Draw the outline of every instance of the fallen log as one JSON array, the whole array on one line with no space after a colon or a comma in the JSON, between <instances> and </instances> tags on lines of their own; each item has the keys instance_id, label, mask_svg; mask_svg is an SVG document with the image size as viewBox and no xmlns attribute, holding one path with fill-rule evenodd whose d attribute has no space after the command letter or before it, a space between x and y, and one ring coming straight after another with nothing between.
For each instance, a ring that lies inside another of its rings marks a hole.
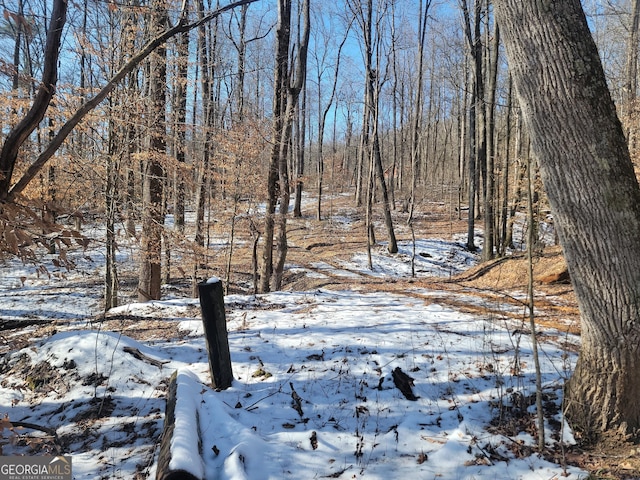
<instances>
[{"instance_id":1,"label":"fallen log","mask_svg":"<svg viewBox=\"0 0 640 480\"><path fill-rule=\"evenodd\" d=\"M12 319L0 319L0 331L10 330L22 328L33 325L56 324L59 320L49 319L22 319L18 320Z\"/></svg>"},{"instance_id":2,"label":"fallen log","mask_svg":"<svg viewBox=\"0 0 640 480\"><path fill-rule=\"evenodd\" d=\"M181 405L177 402L193 402L193 398L189 391L189 378L180 378L186 376L177 372L172 375L167 396L165 420L157 466L156 480L204 480L204 468L202 458L200 453L201 447L198 411L196 405ZM176 411L182 422L184 415L194 415L189 420L176 425ZM186 467L184 463L185 457L190 457L190 468ZM186 392L179 392L179 390L186 390Z\"/></svg>"}]
</instances>

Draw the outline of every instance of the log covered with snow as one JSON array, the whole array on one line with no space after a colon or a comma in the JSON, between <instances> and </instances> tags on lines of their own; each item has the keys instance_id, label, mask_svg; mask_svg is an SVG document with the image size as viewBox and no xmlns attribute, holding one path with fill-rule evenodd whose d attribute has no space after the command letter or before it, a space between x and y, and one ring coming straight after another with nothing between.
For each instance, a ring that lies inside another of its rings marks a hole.
<instances>
[{"instance_id":1,"label":"log covered with snow","mask_svg":"<svg viewBox=\"0 0 640 480\"><path fill-rule=\"evenodd\" d=\"M190 372L177 372L172 375L167 396L164 428L158 460L156 480L202 480L205 476L204 462L201 455L202 447L197 405L194 404L196 396L192 390L195 383Z\"/></svg>"}]
</instances>

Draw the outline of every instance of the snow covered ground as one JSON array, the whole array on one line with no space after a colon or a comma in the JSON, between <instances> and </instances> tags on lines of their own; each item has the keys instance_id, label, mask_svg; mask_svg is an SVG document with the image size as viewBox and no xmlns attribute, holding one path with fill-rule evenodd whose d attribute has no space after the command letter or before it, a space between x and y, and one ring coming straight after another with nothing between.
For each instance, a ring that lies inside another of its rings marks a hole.
<instances>
[{"instance_id":1,"label":"snow covered ground","mask_svg":"<svg viewBox=\"0 0 640 480\"><path fill-rule=\"evenodd\" d=\"M226 296L229 341L235 381L229 390L212 392L198 301L182 297L144 304L131 303L110 311L106 319L121 321L121 329L106 329L95 317L99 310L100 284L87 285L86 279L99 280L99 254L83 252L77 270L56 275L54 267L39 277L17 265L1 269L0 314L3 319L54 318L67 320L22 349L8 351L12 338L4 334L0 362L0 449L2 454L61 453L72 455L74 479L155 478L169 376L178 371L178 422L200 431L203 442L198 455L194 436L176 437L176 447L183 447L174 464L210 478L235 480L339 478L388 479L396 478L437 479L584 479L588 473L550 460L564 442L572 443L572 433L564 426L560 409L562 385L575 361L575 354L550 340L540 342L548 453L546 459L534 452L535 408L530 406L535 387L528 323L489 313L467 314L436 299L455 295L462 302L481 304L487 299L474 298L472 293L435 292L409 287L398 291L328 290ZM423 274L449 276L474 263L457 242L431 239L418 242ZM392 278L406 277L411 253L403 244L399 256L376 254L374 275ZM366 255L359 255L334 268L334 275L366 274ZM407 398L394 384L393 373L411 376L413 398ZM320 264L314 274L333 271L331 264ZM20 423L55 430L44 433L37 428L16 428Z\"/></svg>"}]
</instances>

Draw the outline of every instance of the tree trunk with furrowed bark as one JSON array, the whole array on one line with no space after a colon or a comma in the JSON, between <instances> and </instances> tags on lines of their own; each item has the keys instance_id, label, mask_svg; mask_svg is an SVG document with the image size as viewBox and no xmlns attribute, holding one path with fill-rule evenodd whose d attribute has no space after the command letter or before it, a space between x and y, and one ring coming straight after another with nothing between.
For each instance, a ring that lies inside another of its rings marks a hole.
<instances>
[{"instance_id":1,"label":"tree trunk with furrowed bark","mask_svg":"<svg viewBox=\"0 0 640 480\"><path fill-rule=\"evenodd\" d=\"M582 345L576 368L566 388L566 411L573 425L594 438L609 429L631 434L640 427L640 322L640 192L620 123L606 83L604 73L579 0L550 1L546 0L495 0L495 10L503 35L509 63L525 120L531 136L533 151L539 160L541 172L581 311L582 329Z\"/></svg>"}]
</instances>

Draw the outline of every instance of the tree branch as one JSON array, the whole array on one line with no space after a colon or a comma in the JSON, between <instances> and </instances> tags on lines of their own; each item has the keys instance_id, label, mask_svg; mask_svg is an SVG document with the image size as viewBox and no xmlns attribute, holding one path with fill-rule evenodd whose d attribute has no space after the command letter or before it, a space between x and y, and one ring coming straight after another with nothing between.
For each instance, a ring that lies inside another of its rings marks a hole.
<instances>
[{"instance_id":1,"label":"tree branch","mask_svg":"<svg viewBox=\"0 0 640 480\"><path fill-rule=\"evenodd\" d=\"M0 153L0 201L7 198L10 184L19 149L43 118L55 93L55 89L57 81L57 68L63 28L66 22L67 0L55 0L53 6L49 28L46 39L45 50L45 60L42 79L35 98L31 108L24 117L8 134L3 144Z\"/></svg>"},{"instance_id":2,"label":"tree branch","mask_svg":"<svg viewBox=\"0 0 640 480\"><path fill-rule=\"evenodd\" d=\"M0 200L11 201L26 188L26 187L40 171L82 119L95 108L112 92L119 82L158 47L174 36L194 29L212 20L227 11L240 6L253 3L259 0L238 0L216 10L192 23L186 23L184 12L177 24L170 28L151 40L118 71L98 93L79 108L76 112L61 128L46 148L12 188L9 192L4 194L0 191ZM7 179L6 183L8 187L10 179Z\"/></svg>"}]
</instances>

